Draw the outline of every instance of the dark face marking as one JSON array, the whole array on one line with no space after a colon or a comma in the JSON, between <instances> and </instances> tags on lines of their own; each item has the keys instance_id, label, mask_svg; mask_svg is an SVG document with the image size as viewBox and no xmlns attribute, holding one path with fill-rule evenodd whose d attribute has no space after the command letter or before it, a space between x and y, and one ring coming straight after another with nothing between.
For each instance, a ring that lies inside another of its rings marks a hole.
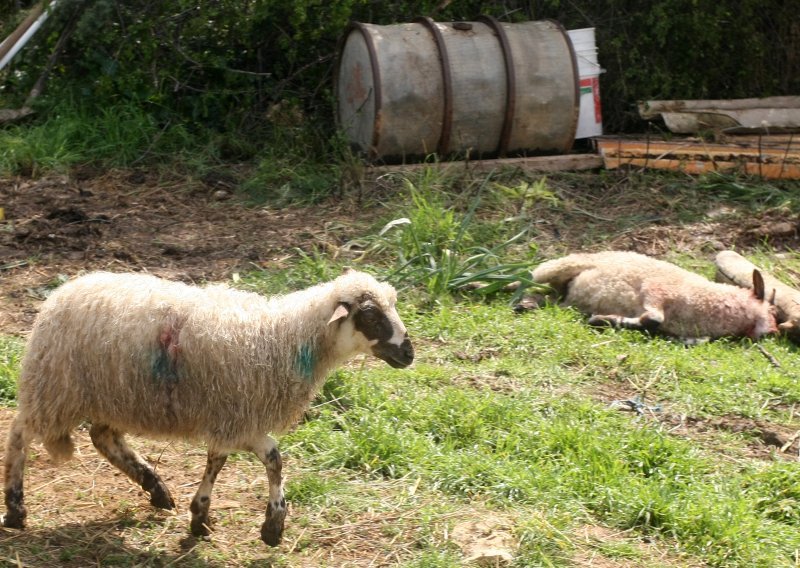
<instances>
[{"instance_id":1,"label":"dark face marking","mask_svg":"<svg viewBox=\"0 0 800 568\"><path fill-rule=\"evenodd\" d=\"M371 300L365 300L360 302L354 317L355 328L370 340L387 341L393 336L394 332L393 327L391 323L380 308Z\"/></svg>"},{"instance_id":2,"label":"dark face marking","mask_svg":"<svg viewBox=\"0 0 800 568\"><path fill-rule=\"evenodd\" d=\"M395 368L402 368L410 365L414 357L414 349L406 333L401 341L395 338L396 332L395 328L391 321L379 306L370 297L359 300L353 319L355 328L369 340L376 342L372 346L372 353ZM392 342L393 338L397 342Z\"/></svg>"}]
</instances>

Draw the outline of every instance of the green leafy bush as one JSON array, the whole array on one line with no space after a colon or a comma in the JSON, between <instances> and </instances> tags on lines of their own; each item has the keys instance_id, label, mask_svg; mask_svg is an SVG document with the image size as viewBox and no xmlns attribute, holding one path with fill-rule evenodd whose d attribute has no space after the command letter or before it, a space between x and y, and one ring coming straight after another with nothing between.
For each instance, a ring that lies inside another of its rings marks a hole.
<instances>
[{"instance_id":1,"label":"green leafy bush","mask_svg":"<svg viewBox=\"0 0 800 568\"><path fill-rule=\"evenodd\" d=\"M486 0L447 3L431 0L376 3L365 0L228 0L221 2L148 2L140 0L63 0L44 28L21 53L0 84L0 101L20 103L28 94L62 33L73 30L53 71L48 91L52 100L41 103L43 111L70 92L81 97L86 105L104 107L130 100L141 105L162 125L180 122L264 139L264 132L282 127L269 110L288 101L329 134L333 132L332 83L338 42L350 20L384 24L408 22L421 15L442 21L473 19L482 13L507 21L553 18L569 29L595 26L601 67L604 121L610 131L642 126L635 108L636 100L656 98L723 98L793 94L800 92L800 36L797 32L796 6L780 0L659 0L645 5L627 0L565 2L560 0L494 2ZM13 15L0 26L0 33L8 34L21 17L8 6Z\"/></svg>"},{"instance_id":2,"label":"green leafy bush","mask_svg":"<svg viewBox=\"0 0 800 568\"><path fill-rule=\"evenodd\" d=\"M22 340L11 337L7 337L0 336L0 402L6 403L14 400L16 396L16 389L17 379L22 352Z\"/></svg>"}]
</instances>

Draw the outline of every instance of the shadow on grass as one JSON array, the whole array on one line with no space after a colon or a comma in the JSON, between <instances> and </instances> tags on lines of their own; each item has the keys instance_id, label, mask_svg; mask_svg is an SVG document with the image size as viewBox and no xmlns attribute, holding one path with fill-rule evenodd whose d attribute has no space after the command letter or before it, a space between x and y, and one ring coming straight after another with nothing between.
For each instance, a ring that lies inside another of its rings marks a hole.
<instances>
[{"instance_id":1,"label":"shadow on grass","mask_svg":"<svg viewBox=\"0 0 800 568\"><path fill-rule=\"evenodd\" d=\"M217 546L208 539L190 536L187 526L173 527L162 518L151 516L143 520L126 515L119 515L112 519L82 523L69 523L61 527L29 528L22 530L0 528L0 566L20 566L40 568L61 567L116 566L189 567L193 566L222 567L236 565L237 561L229 559L224 546ZM270 550L266 548L260 556L259 566L273 566ZM149 539L135 529L144 527L154 535Z\"/></svg>"}]
</instances>

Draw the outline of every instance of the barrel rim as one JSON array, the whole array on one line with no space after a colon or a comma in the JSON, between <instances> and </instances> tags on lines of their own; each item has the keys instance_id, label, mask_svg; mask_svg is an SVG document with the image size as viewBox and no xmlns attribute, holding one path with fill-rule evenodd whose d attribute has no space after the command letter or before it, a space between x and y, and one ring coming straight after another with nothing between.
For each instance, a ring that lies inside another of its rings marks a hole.
<instances>
[{"instance_id":1,"label":"barrel rim","mask_svg":"<svg viewBox=\"0 0 800 568\"><path fill-rule=\"evenodd\" d=\"M574 118L572 131L567 143L562 151L564 153L569 153L573 146L579 125L580 103L580 75L578 67L578 63L577 54L571 39L565 27L557 20L548 18L544 20L553 24L561 33L566 43L571 56L573 73L574 95L573 94L574 104Z\"/></svg>"},{"instance_id":2,"label":"barrel rim","mask_svg":"<svg viewBox=\"0 0 800 568\"><path fill-rule=\"evenodd\" d=\"M516 70L514 65L513 56L510 43L507 35L499 20L492 16L488 15L480 15L475 20L483 23L492 29L497 37L502 51L506 73L506 104L504 120L497 149L498 156L502 157L506 155L510 141L515 113L516 99Z\"/></svg>"},{"instance_id":3,"label":"barrel rim","mask_svg":"<svg viewBox=\"0 0 800 568\"><path fill-rule=\"evenodd\" d=\"M440 67L442 75L443 85L443 113L441 129L439 141L437 147L437 153L441 156L447 155L449 152L453 113L453 89L451 67L449 56L445 40L435 21L432 18L425 16L414 18L413 23L418 23L430 31L436 44L440 59Z\"/></svg>"},{"instance_id":4,"label":"barrel rim","mask_svg":"<svg viewBox=\"0 0 800 568\"><path fill-rule=\"evenodd\" d=\"M380 71L377 59L377 52L367 24L353 20L348 23L338 42L335 68L334 97L338 105L339 95L339 80L341 72L342 56L346 42L353 31L358 31L363 37L370 60L370 67L372 72L374 104L373 129L370 146L366 151L370 160L375 159L379 142L380 122L380 116L382 108L382 93ZM334 114L338 129L343 129L338 111Z\"/></svg>"}]
</instances>

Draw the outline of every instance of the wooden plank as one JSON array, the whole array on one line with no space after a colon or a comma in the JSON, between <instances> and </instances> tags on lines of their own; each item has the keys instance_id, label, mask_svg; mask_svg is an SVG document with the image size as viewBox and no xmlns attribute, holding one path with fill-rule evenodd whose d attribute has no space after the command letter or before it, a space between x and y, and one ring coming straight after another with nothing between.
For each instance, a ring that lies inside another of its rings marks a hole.
<instances>
[{"instance_id":1,"label":"wooden plank","mask_svg":"<svg viewBox=\"0 0 800 568\"><path fill-rule=\"evenodd\" d=\"M597 144L606 168L612 169L624 166L647 168L677 170L692 174L697 174L715 171L740 171L747 174L773 179L800 179L800 150L790 147L782 148L778 146L762 147L740 144L719 144L703 143L692 140L678 141L651 141L612 139L598 139Z\"/></svg>"},{"instance_id":2,"label":"wooden plank","mask_svg":"<svg viewBox=\"0 0 800 568\"><path fill-rule=\"evenodd\" d=\"M654 118L662 112L701 111L715 112L721 110L768 109L800 109L800 96L782 96L758 98L710 100L655 100L638 102L639 115L645 119Z\"/></svg>"},{"instance_id":3,"label":"wooden plank","mask_svg":"<svg viewBox=\"0 0 800 568\"><path fill-rule=\"evenodd\" d=\"M660 115L666 125L672 132L689 134L703 130L722 130L734 128L777 128L800 129L800 97L796 96L722 100L685 100L643 101L638 104L640 116L645 119L654 119Z\"/></svg>"},{"instance_id":4,"label":"wooden plank","mask_svg":"<svg viewBox=\"0 0 800 568\"><path fill-rule=\"evenodd\" d=\"M606 169L614 169L620 167L631 167L676 170L691 174L701 174L714 171L721 172L740 172L769 179L800 179L800 166L783 164L759 164L750 162L708 161L663 159L606 157L605 162Z\"/></svg>"},{"instance_id":5,"label":"wooden plank","mask_svg":"<svg viewBox=\"0 0 800 568\"><path fill-rule=\"evenodd\" d=\"M800 133L774 134L767 135L751 134L730 134L726 131L718 141L720 143L756 147L778 147L780 148L800 151Z\"/></svg>"},{"instance_id":6,"label":"wooden plank","mask_svg":"<svg viewBox=\"0 0 800 568\"><path fill-rule=\"evenodd\" d=\"M367 175L376 177L386 173L411 172L426 168L457 170L461 169L482 172L502 168L518 168L526 171L541 172L564 171L595 169L603 167L603 160L598 154L567 154L563 155L513 158L424 163L378 166L367 167Z\"/></svg>"},{"instance_id":7,"label":"wooden plank","mask_svg":"<svg viewBox=\"0 0 800 568\"><path fill-rule=\"evenodd\" d=\"M800 159L800 153L794 150L793 145L783 146L776 144L763 145L759 148L757 143L722 144L699 142L695 140L670 141L646 140L603 139L597 142L601 155L605 152L629 153L639 155L699 155L712 157L717 156L735 155L740 156L778 156L789 159L796 158Z\"/></svg>"}]
</instances>

